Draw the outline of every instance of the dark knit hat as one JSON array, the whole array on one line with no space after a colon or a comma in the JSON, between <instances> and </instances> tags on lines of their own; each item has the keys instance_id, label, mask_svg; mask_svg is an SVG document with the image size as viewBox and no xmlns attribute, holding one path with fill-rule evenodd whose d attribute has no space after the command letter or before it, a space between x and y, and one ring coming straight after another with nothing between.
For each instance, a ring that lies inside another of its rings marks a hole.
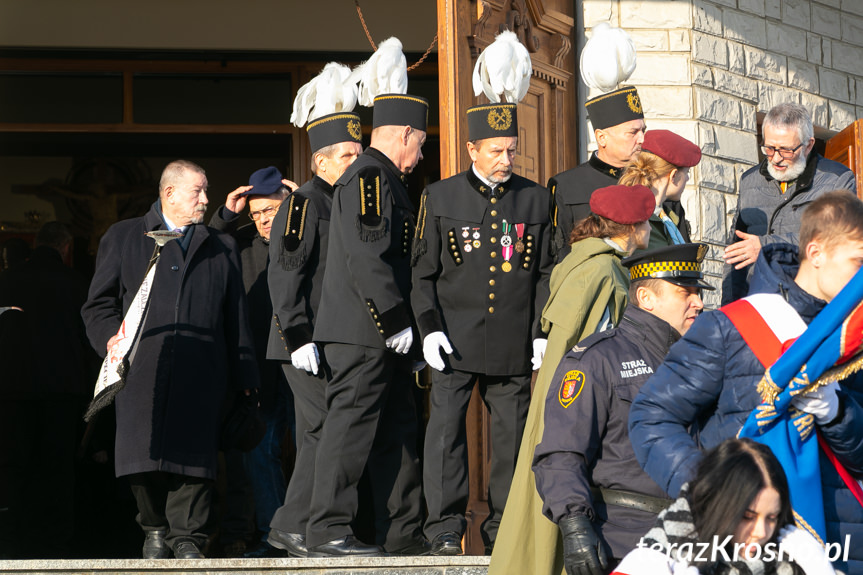
<instances>
[{"instance_id":1,"label":"dark knit hat","mask_svg":"<svg viewBox=\"0 0 863 575\"><path fill-rule=\"evenodd\" d=\"M589 204L591 211L595 214L620 224L634 224L647 221L656 209L656 201L652 192L648 187L641 185L630 186L622 185L612 185L595 190L591 195Z\"/></svg>"},{"instance_id":2,"label":"dark knit hat","mask_svg":"<svg viewBox=\"0 0 863 575\"><path fill-rule=\"evenodd\" d=\"M373 114L373 128L389 125L402 126L409 126L415 129L423 131L427 131L428 101L422 97L404 94L384 94L374 97Z\"/></svg>"},{"instance_id":3,"label":"dark knit hat","mask_svg":"<svg viewBox=\"0 0 863 575\"><path fill-rule=\"evenodd\" d=\"M631 86L626 86L615 91L603 94L587 101L585 105L589 118L594 129L603 129L630 121L644 118L642 107L636 88Z\"/></svg>"},{"instance_id":4,"label":"dark knit hat","mask_svg":"<svg viewBox=\"0 0 863 575\"><path fill-rule=\"evenodd\" d=\"M473 141L497 137L518 137L517 112L517 104L504 102L480 105L472 107L467 110L468 130L468 140Z\"/></svg>"},{"instance_id":5,"label":"dark knit hat","mask_svg":"<svg viewBox=\"0 0 863 575\"><path fill-rule=\"evenodd\" d=\"M709 290L715 290L712 286L702 281L703 275L701 264L708 251L708 245L701 243L687 243L661 247L646 251L623 259L620 263L629 269L631 281L648 278L661 279L677 285L684 286L698 287Z\"/></svg>"},{"instance_id":6,"label":"dark knit hat","mask_svg":"<svg viewBox=\"0 0 863 575\"><path fill-rule=\"evenodd\" d=\"M311 148L313 153L325 147L343 142L362 142L362 130L360 118L357 114L346 112L339 112L321 117L309 123L307 127Z\"/></svg>"},{"instance_id":7,"label":"dark knit hat","mask_svg":"<svg viewBox=\"0 0 863 575\"><path fill-rule=\"evenodd\" d=\"M658 129L646 131L641 150L652 153L679 168L696 166L701 159L702 153L699 147L685 138L667 130Z\"/></svg>"}]
</instances>

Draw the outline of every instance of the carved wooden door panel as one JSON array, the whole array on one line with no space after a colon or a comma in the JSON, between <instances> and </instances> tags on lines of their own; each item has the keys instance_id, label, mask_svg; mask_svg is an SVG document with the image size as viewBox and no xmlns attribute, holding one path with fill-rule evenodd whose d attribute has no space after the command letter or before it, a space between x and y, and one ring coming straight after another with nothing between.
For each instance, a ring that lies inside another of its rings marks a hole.
<instances>
[{"instance_id":1,"label":"carved wooden door panel","mask_svg":"<svg viewBox=\"0 0 863 575\"><path fill-rule=\"evenodd\" d=\"M518 107L519 136L515 172L544 185L551 176L576 165L577 151L571 142L577 142L575 86L570 80L575 72L575 58L571 51L575 3L571 0L438 0L439 77L441 162L441 178L448 177L468 168L470 164L465 148L467 129L465 115L468 107L485 102L484 96L474 97L471 88L473 67L480 52L491 43L499 32L506 29L514 31L531 54L533 74L529 91ZM470 496L467 515L468 527L464 541L465 553L482 555L485 548L478 528L488 514L487 497L491 446L488 412L475 389L467 417Z\"/></svg>"},{"instance_id":2,"label":"carved wooden door panel","mask_svg":"<svg viewBox=\"0 0 863 575\"><path fill-rule=\"evenodd\" d=\"M863 200L863 119L858 119L828 141L826 145L825 157L839 162L850 168L855 174L857 194Z\"/></svg>"}]
</instances>

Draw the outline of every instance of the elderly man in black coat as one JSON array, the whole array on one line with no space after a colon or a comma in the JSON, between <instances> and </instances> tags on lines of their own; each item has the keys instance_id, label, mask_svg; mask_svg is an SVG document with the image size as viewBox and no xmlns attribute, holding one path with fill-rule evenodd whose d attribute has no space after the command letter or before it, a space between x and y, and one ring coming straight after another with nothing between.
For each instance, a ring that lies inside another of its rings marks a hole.
<instances>
[{"instance_id":1,"label":"elderly man in black coat","mask_svg":"<svg viewBox=\"0 0 863 575\"><path fill-rule=\"evenodd\" d=\"M116 396L116 475L128 477L139 509L138 522L147 535L143 550L145 559L167 557L171 548L177 558L200 558L215 475L221 417L228 394L247 394L259 385L237 244L231 237L202 224L207 204L207 178L202 168L183 159L170 163L162 173L158 199L145 216L115 223L101 240L94 277L82 312L90 342L100 354L112 346L125 314L145 274L155 242L144 234L154 230L179 230L185 235L162 248L146 313L123 389Z\"/></svg>"}]
</instances>

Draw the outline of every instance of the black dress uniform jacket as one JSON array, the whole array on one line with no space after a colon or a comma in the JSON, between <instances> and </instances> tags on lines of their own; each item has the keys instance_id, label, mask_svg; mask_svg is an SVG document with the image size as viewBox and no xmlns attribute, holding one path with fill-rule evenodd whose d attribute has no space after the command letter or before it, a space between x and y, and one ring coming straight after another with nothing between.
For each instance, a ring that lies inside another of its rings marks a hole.
<instances>
[{"instance_id":1,"label":"black dress uniform jacket","mask_svg":"<svg viewBox=\"0 0 863 575\"><path fill-rule=\"evenodd\" d=\"M443 331L453 345L454 353L447 359L453 369L490 375L507 375L529 373L533 338L544 338L539 320L549 293L548 280L554 263L550 254L551 228L549 220L550 197L546 188L515 174L493 191L479 179L472 168L455 176L430 185L423 193L415 238L412 303L421 336L437 331ZM509 234L514 247L519 239L525 248L520 252L513 248L509 264L511 271L503 272L505 260L501 243L504 220L513 227ZM524 224L523 237L518 239L516 224Z\"/></svg>"},{"instance_id":2,"label":"black dress uniform jacket","mask_svg":"<svg viewBox=\"0 0 863 575\"><path fill-rule=\"evenodd\" d=\"M609 555L620 559L637 544L639 538L652 527L656 514L593 500L591 486L640 493L665 500L666 494L640 467L635 457L628 434L628 420L631 403L641 387L661 364L671 345L681 337L668 323L630 303L618 328L590 336L569 351L558 366L546 400L544 437L535 451L533 468L538 492L543 500L543 513L556 523L569 516L588 515L604 542Z\"/></svg>"},{"instance_id":3,"label":"black dress uniform jacket","mask_svg":"<svg viewBox=\"0 0 863 575\"><path fill-rule=\"evenodd\" d=\"M411 242L415 222L414 207L408 196L403 175L389 158L374 148L367 148L345 172L335 186L331 219L330 239L318 318L314 328L314 341L345 343L386 350L386 339L413 325L410 307L411 273L410 264Z\"/></svg>"},{"instance_id":4,"label":"black dress uniform jacket","mask_svg":"<svg viewBox=\"0 0 863 575\"><path fill-rule=\"evenodd\" d=\"M270 264L268 278L273 308L273 316L267 358L289 361L292 352L313 341L313 333L321 297L323 280L326 267L330 219L333 197L333 187L321 178L316 176L291 194L282 204L273 222L271 230Z\"/></svg>"},{"instance_id":5,"label":"black dress uniform jacket","mask_svg":"<svg viewBox=\"0 0 863 575\"><path fill-rule=\"evenodd\" d=\"M561 261L569 252L569 240L571 232L576 223L590 214L589 200L594 190L616 184L624 170L610 165L599 159L594 151L588 161L551 178L548 183L548 187L553 197L554 205L551 219L554 227L553 248L556 254L556 261Z\"/></svg>"},{"instance_id":6,"label":"black dress uniform jacket","mask_svg":"<svg viewBox=\"0 0 863 575\"><path fill-rule=\"evenodd\" d=\"M137 350L125 386L116 397L117 430L115 451L117 476L154 471L213 479L216 474L221 409L227 392L258 387L258 376L236 242L228 235L200 224L188 227L185 254L179 241L169 241L162 249ZM100 355L105 355L107 341L116 334L144 276L155 242L144 233L165 228L158 200L145 216L121 221L111 226L101 240L88 300L81 310L91 344Z\"/></svg>"}]
</instances>

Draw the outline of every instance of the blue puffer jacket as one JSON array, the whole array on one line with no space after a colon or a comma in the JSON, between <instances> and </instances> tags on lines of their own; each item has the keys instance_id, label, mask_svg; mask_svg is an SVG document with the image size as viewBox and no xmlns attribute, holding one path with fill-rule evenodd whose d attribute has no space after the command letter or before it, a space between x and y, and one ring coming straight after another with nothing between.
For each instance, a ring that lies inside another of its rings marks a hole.
<instances>
[{"instance_id":1,"label":"blue puffer jacket","mask_svg":"<svg viewBox=\"0 0 863 575\"><path fill-rule=\"evenodd\" d=\"M721 311L711 311L701 315L682 339L673 346L663 364L641 389L630 410L629 431L636 457L646 472L674 498L683 484L693 476L702 450L712 448L724 439L736 436L750 412L761 401L756 387L765 370L731 322ZM838 562L833 565L847 573L863 573L863 508L857 502L829 461L822 454L821 465L828 541L844 542L846 534L850 534L849 564ZM796 248L781 244L765 246L757 262L750 293L780 293L788 301L808 324L826 303L801 290L793 280L798 268ZM863 373L842 382L839 417L828 425L820 427L822 434L847 469L858 478L863 476Z\"/></svg>"}]
</instances>

